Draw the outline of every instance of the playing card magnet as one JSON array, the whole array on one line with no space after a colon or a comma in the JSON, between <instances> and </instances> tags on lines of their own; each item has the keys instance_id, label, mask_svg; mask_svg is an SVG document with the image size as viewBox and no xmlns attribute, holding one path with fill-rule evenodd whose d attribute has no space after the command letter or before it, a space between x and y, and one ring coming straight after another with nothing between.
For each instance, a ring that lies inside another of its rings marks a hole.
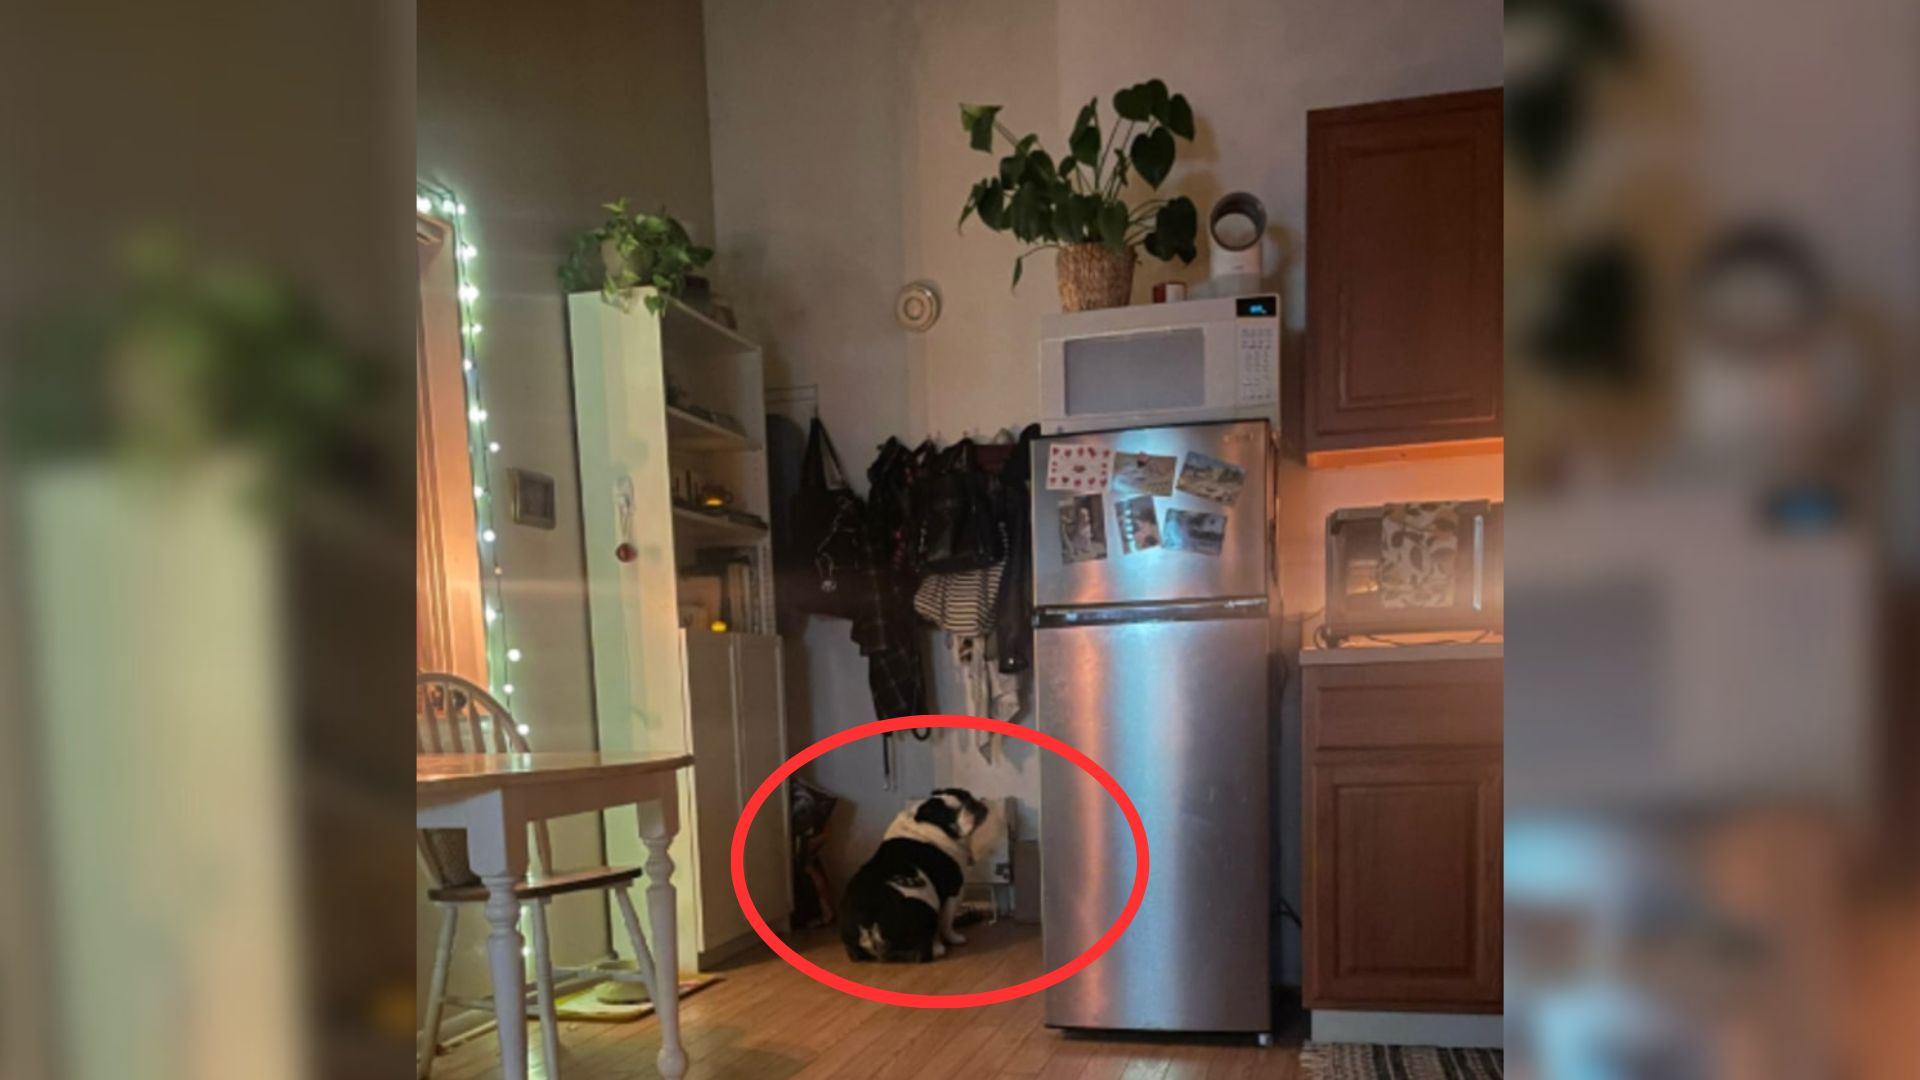
<instances>
[{"instance_id":1,"label":"playing card magnet","mask_svg":"<svg viewBox=\"0 0 1920 1080\"><path fill-rule=\"evenodd\" d=\"M1055 443L1049 445L1045 490L1096 493L1106 490L1111 470L1111 452L1104 448L1081 444L1065 444Z\"/></svg>"}]
</instances>

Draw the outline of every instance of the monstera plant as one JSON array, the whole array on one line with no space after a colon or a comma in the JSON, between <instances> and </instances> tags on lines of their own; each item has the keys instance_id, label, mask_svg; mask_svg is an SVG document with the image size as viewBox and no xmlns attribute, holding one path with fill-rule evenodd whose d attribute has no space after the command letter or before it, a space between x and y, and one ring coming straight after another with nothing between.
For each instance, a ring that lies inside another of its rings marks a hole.
<instances>
[{"instance_id":1,"label":"monstera plant","mask_svg":"<svg viewBox=\"0 0 1920 1080\"><path fill-rule=\"evenodd\" d=\"M1057 158L1040 147L1037 134L1016 137L999 121L1000 105L961 105L961 120L975 150L993 153L996 133L1009 151L1000 158L997 173L973 184L960 217L961 226L972 216L994 231L1009 232L1029 247L1014 262L1013 285L1020 283L1025 259L1041 249L1058 249L1057 272L1063 308L1075 311L1127 304L1138 250L1162 260L1189 262L1196 256L1197 211L1187 197L1162 198L1156 193L1174 165L1179 140L1192 141L1195 132L1193 111L1183 95L1170 93L1162 80L1152 79L1115 92L1111 101L1112 114L1104 127L1097 97L1080 109L1068 138L1068 152ZM1155 193L1130 203L1126 196L1135 177Z\"/></svg>"}]
</instances>

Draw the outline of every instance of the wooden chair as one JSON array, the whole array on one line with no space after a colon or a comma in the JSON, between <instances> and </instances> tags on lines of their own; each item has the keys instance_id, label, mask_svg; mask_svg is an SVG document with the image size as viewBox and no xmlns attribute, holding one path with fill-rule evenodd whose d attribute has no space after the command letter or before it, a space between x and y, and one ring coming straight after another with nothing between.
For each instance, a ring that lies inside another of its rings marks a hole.
<instances>
[{"instance_id":1,"label":"wooden chair","mask_svg":"<svg viewBox=\"0 0 1920 1080\"><path fill-rule=\"evenodd\" d=\"M543 820L530 827L535 858L527 879L515 888L524 913L530 917L535 965L536 1002L542 1029L547 1077L556 1079L560 1076L558 1031L555 1015L555 978L589 977L644 984L652 997L655 985L652 958L628 890L643 868L601 866L566 872L554 871L548 826ZM508 710L484 690L458 675L422 672L416 684L416 753L528 753L531 749ZM461 904L486 904L488 890L468 868L464 835L456 830L421 830L420 850L434 884L427 895L445 913L439 936L417 1066L419 1080L430 1075L443 1008L448 1003L492 1012L490 999L450 999L445 992ZM547 906L552 897L589 890L609 893L616 900L636 958L636 972L607 971L596 967L553 967L549 953Z\"/></svg>"}]
</instances>

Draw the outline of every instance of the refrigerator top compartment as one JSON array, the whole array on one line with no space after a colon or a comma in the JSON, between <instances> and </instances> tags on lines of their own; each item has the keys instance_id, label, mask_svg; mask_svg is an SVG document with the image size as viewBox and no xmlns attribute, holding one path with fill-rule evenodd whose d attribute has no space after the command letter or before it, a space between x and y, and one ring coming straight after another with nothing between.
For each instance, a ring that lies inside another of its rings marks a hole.
<instances>
[{"instance_id":1,"label":"refrigerator top compartment","mask_svg":"<svg viewBox=\"0 0 1920 1080\"><path fill-rule=\"evenodd\" d=\"M1033 447L1033 519L1034 601L1037 610L1063 607L1263 598L1270 592L1272 558L1269 424L1264 421L1239 421L1060 435L1037 440Z\"/></svg>"}]
</instances>

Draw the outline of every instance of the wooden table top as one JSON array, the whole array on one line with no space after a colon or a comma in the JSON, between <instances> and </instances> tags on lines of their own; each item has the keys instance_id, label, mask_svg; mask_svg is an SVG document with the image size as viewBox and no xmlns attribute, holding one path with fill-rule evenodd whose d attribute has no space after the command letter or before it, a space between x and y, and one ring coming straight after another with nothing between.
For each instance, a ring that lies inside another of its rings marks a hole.
<instances>
[{"instance_id":1,"label":"wooden table top","mask_svg":"<svg viewBox=\"0 0 1920 1080\"><path fill-rule=\"evenodd\" d=\"M416 792L442 795L468 790L593 778L598 779L669 772L692 765L692 754L661 752L586 752L541 752L522 754L425 754L416 757Z\"/></svg>"}]
</instances>

